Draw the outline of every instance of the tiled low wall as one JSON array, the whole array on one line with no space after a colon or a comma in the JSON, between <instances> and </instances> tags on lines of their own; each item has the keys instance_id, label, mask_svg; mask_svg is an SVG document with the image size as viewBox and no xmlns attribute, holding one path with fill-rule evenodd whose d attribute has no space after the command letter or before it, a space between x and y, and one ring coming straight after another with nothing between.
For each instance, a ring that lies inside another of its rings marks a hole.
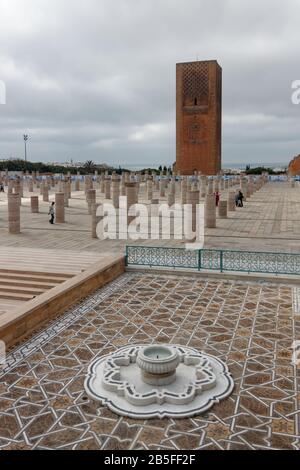
<instances>
[{"instance_id":1,"label":"tiled low wall","mask_svg":"<svg viewBox=\"0 0 300 470\"><path fill-rule=\"evenodd\" d=\"M64 311L72 305L85 297L97 289L112 281L125 271L125 261L123 256L116 256L108 263L105 261L96 263L82 273L45 293L33 300L19 307L16 311L5 314L0 317L0 340L4 341L7 350L8 349L20 342L37 330L45 323Z\"/></svg>"}]
</instances>

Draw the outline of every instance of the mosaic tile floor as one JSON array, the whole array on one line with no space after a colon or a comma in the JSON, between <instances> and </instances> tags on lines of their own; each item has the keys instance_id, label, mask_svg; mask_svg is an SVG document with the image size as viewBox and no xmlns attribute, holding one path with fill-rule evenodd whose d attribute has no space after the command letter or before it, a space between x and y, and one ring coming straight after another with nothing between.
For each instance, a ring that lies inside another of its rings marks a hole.
<instances>
[{"instance_id":1,"label":"mosaic tile floor","mask_svg":"<svg viewBox=\"0 0 300 470\"><path fill-rule=\"evenodd\" d=\"M198 277L168 276L137 273L127 273L95 294L48 326L45 330L9 355L7 368L0 375L0 449L170 449L300 449L299 410L299 370L291 362L293 340L300 339L300 316L293 312L293 290L290 286L228 281L206 281ZM106 354L123 345L152 342L173 343L192 346L227 361L235 382L235 388L232 395L205 414L194 418L180 420L170 419L137 421L117 416L107 409L89 399L83 389L87 366L94 357Z\"/></svg>"}]
</instances>

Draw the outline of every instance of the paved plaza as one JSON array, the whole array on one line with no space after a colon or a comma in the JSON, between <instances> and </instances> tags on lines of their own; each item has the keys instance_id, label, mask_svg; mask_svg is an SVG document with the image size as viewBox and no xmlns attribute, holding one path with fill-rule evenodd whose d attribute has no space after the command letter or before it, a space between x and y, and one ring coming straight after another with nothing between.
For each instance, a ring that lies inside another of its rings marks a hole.
<instances>
[{"instance_id":1,"label":"paved plaza","mask_svg":"<svg viewBox=\"0 0 300 470\"><path fill-rule=\"evenodd\" d=\"M286 285L274 285L263 282L259 283L205 280L195 276L160 275L137 273L126 273L51 323L41 332L9 355L8 365L0 381L0 449L146 449L300 449L300 417L299 368L291 364L292 342L300 336L300 317L295 311L295 299L297 288ZM92 359L109 353L124 345L147 344L156 342L187 345L216 356L227 363L235 383L233 394L204 414L191 419L135 420L117 416L99 403L90 400L84 390L84 381L88 365Z\"/></svg>"},{"instance_id":2,"label":"paved plaza","mask_svg":"<svg viewBox=\"0 0 300 470\"><path fill-rule=\"evenodd\" d=\"M227 219L217 219L217 228L205 229L205 248L215 248L262 251L300 252L300 187L298 182L294 188L287 182L270 182L246 200L244 208L239 208L234 212L229 212ZM21 234L14 236L8 235L7 224L7 195L0 192L0 233L2 245L7 246L69 250L88 250L109 253L123 253L127 240L99 240L91 238L91 218L88 214L86 197L83 191L73 192L66 213L66 223L52 226L48 223L48 215L49 203L43 202L40 195L40 213L34 215L30 211L30 197L33 193L24 192L21 210ZM165 246L185 246L185 240L141 240L135 241L129 240L129 244L141 244ZM145 202L145 188L142 184L139 197L139 202ZM97 202L105 202L104 195L97 188ZM221 191L221 199L227 200L227 191ZM50 200L54 200L54 194L53 189L50 193ZM39 190L35 189L35 194L39 194Z\"/></svg>"}]
</instances>

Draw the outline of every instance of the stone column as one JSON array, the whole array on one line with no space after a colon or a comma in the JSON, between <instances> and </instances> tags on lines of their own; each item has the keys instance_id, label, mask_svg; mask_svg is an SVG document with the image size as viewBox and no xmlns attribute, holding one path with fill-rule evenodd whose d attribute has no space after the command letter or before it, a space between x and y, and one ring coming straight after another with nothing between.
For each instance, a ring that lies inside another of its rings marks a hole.
<instances>
[{"instance_id":1,"label":"stone column","mask_svg":"<svg viewBox=\"0 0 300 470\"><path fill-rule=\"evenodd\" d=\"M111 195L113 203L113 206L117 209L119 208L119 204L120 188L120 180L118 176L116 175L112 177L111 186Z\"/></svg>"},{"instance_id":2,"label":"stone column","mask_svg":"<svg viewBox=\"0 0 300 470\"><path fill-rule=\"evenodd\" d=\"M103 193L105 192L105 181L104 176L102 173L100 176L100 192Z\"/></svg>"},{"instance_id":3,"label":"stone column","mask_svg":"<svg viewBox=\"0 0 300 470\"><path fill-rule=\"evenodd\" d=\"M173 194L175 197L176 191L175 181L172 177L172 179L169 184L168 189L169 194Z\"/></svg>"},{"instance_id":4,"label":"stone column","mask_svg":"<svg viewBox=\"0 0 300 470\"><path fill-rule=\"evenodd\" d=\"M49 195L48 186L49 185L45 184L43 186L43 201L45 202L49 202Z\"/></svg>"},{"instance_id":5,"label":"stone column","mask_svg":"<svg viewBox=\"0 0 300 470\"><path fill-rule=\"evenodd\" d=\"M108 178L106 178L105 181L105 199L111 199L111 180Z\"/></svg>"},{"instance_id":6,"label":"stone column","mask_svg":"<svg viewBox=\"0 0 300 470\"><path fill-rule=\"evenodd\" d=\"M161 179L159 183L159 192L160 190L159 197L161 198L165 197L166 180L162 179Z\"/></svg>"},{"instance_id":7,"label":"stone column","mask_svg":"<svg viewBox=\"0 0 300 470\"><path fill-rule=\"evenodd\" d=\"M120 190L121 196L125 196L126 194L126 190L125 183L126 185L125 180L125 176L124 179L123 177L121 181Z\"/></svg>"},{"instance_id":8,"label":"stone column","mask_svg":"<svg viewBox=\"0 0 300 470\"><path fill-rule=\"evenodd\" d=\"M205 226L208 228L215 228L216 226L216 207L215 198L213 194L207 194L205 200Z\"/></svg>"},{"instance_id":9,"label":"stone column","mask_svg":"<svg viewBox=\"0 0 300 470\"><path fill-rule=\"evenodd\" d=\"M158 192L159 188L159 180L155 175L154 180L154 182L155 190L157 190Z\"/></svg>"},{"instance_id":10,"label":"stone column","mask_svg":"<svg viewBox=\"0 0 300 470\"><path fill-rule=\"evenodd\" d=\"M233 191L229 191L228 196L228 210L230 211L234 211L236 210L235 199L235 192Z\"/></svg>"},{"instance_id":11,"label":"stone column","mask_svg":"<svg viewBox=\"0 0 300 470\"><path fill-rule=\"evenodd\" d=\"M64 202L64 207L68 207L69 205L69 196L67 183L65 180L63 183Z\"/></svg>"},{"instance_id":12,"label":"stone column","mask_svg":"<svg viewBox=\"0 0 300 470\"><path fill-rule=\"evenodd\" d=\"M97 235L97 225L100 219L101 218L96 216L98 207L102 204L93 203L91 207L92 219L92 225L91 230L92 234L92 238L98 238Z\"/></svg>"},{"instance_id":13,"label":"stone column","mask_svg":"<svg viewBox=\"0 0 300 470\"><path fill-rule=\"evenodd\" d=\"M208 183L207 194L209 195L213 195L213 181L211 178Z\"/></svg>"},{"instance_id":14,"label":"stone column","mask_svg":"<svg viewBox=\"0 0 300 470\"><path fill-rule=\"evenodd\" d=\"M167 202L170 207L172 207L175 203L175 194L171 192L171 193L168 194L167 198Z\"/></svg>"},{"instance_id":15,"label":"stone column","mask_svg":"<svg viewBox=\"0 0 300 470\"><path fill-rule=\"evenodd\" d=\"M75 184L75 191L80 191L80 183L79 179L76 179Z\"/></svg>"},{"instance_id":16,"label":"stone column","mask_svg":"<svg viewBox=\"0 0 300 470\"><path fill-rule=\"evenodd\" d=\"M56 223L65 223L65 209L64 202L65 194L63 193L56 193L55 196L55 205L56 219Z\"/></svg>"},{"instance_id":17,"label":"stone column","mask_svg":"<svg viewBox=\"0 0 300 470\"><path fill-rule=\"evenodd\" d=\"M250 185L249 181L247 181L246 186L246 197L247 199L250 198L251 195L250 190Z\"/></svg>"},{"instance_id":18,"label":"stone column","mask_svg":"<svg viewBox=\"0 0 300 470\"><path fill-rule=\"evenodd\" d=\"M20 179L16 179L18 180L15 180L14 185L14 192L18 194L19 196L20 204L21 206L21 197L23 196L22 192L21 183Z\"/></svg>"},{"instance_id":19,"label":"stone column","mask_svg":"<svg viewBox=\"0 0 300 470\"><path fill-rule=\"evenodd\" d=\"M88 189L90 190L87 190L86 198L87 198L88 209L88 213L91 214L92 214L92 204L95 204L96 202L96 190L92 189Z\"/></svg>"},{"instance_id":20,"label":"stone column","mask_svg":"<svg viewBox=\"0 0 300 470\"><path fill-rule=\"evenodd\" d=\"M90 176L85 176L84 182L85 184L85 193L88 191L86 190L93 189L93 182Z\"/></svg>"},{"instance_id":21,"label":"stone column","mask_svg":"<svg viewBox=\"0 0 300 470\"><path fill-rule=\"evenodd\" d=\"M151 201L153 197L153 185L152 180L148 180L146 183L146 197L147 201Z\"/></svg>"},{"instance_id":22,"label":"stone column","mask_svg":"<svg viewBox=\"0 0 300 470\"><path fill-rule=\"evenodd\" d=\"M132 182L124 184L126 188L127 204L128 210L129 210L131 206L137 203L138 203L137 183ZM135 219L135 216L128 216L127 221L128 219L128 224L133 220Z\"/></svg>"},{"instance_id":23,"label":"stone column","mask_svg":"<svg viewBox=\"0 0 300 470\"><path fill-rule=\"evenodd\" d=\"M10 193L8 196L8 225L9 233L14 234L19 234L20 232L20 197L18 193Z\"/></svg>"},{"instance_id":24,"label":"stone column","mask_svg":"<svg viewBox=\"0 0 300 470\"><path fill-rule=\"evenodd\" d=\"M31 196L31 213L39 213L39 200L38 196Z\"/></svg>"},{"instance_id":25,"label":"stone column","mask_svg":"<svg viewBox=\"0 0 300 470\"><path fill-rule=\"evenodd\" d=\"M248 188L249 198L252 194L253 196L254 191L254 187L253 180L251 177L248 182Z\"/></svg>"},{"instance_id":26,"label":"stone column","mask_svg":"<svg viewBox=\"0 0 300 470\"><path fill-rule=\"evenodd\" d=\"M29 180L28 185L28 191L32 193L34 192L33 187L33 181L31 180Z\"/></svg>"},{"instance_id":27,"label":"stone column","mask_svg":"<svg viewBox=\"0 0 300 470\"><path fill-rule=\"evenodd\" d=\"M192 229L195 233L196 232L196 228L197 220L196 216L197 210L197 205L199 202L199 194L200 194L198 190L193 190L195 191L187 191L186 196L186 203L191 205L192 207Z\"/></svg>"},{"instance_id":28,"label":"stone column","mask_svg":"<svg viewBox=\"0 0 300 470\"><path fill-rule=\"evenodd\" d=\"M182 205L186 204L187 194L187 182L186 178L183 178L181 181L181 205Z\"/></svg>"},{"instance_id":29,"label":"stone column","mask_svg":"<svg viewBox=\"0 0 300 470\"><path fill-rule=\"evenodd\" d=\"M214 192L217 192L218 191L219 193L220 189L219 180L217 179L215 179L214 182Z\"/></svg>"},{"instance_id":30,"label":"stone column","mask_svg":"<svg viewBox=\"0 0 300 470\"><path fill-rule=\"evenodd\" d=\"M227 217L227 201L225 200L220 200L219 203L218 210L219 214L219 218L224 219L228 218Z\"/></svg>"},{"instance_id":31,"label":"stone column","mask_svg":"<svg viewBox=\"0 0 300 470\"><path fill-rule=\"evenodd\" d=\"M71 192L72 188L71 187L71 178L69 178L66 185L67 187L68 194L68 198L71 199Z\"/></svg>"},{"instance_id":32,"label":"stone column","mask_svg":"<svg viewBox=\"0 0 300 470\"><path fill-rule=\"evenodd\" d=\"M14 183L14 193L18 195L19 199L19 204L21 207L21 201L22 203L21 199L20 186L20 181L18 180L17 179Z\"/></svg>"},{"instance_id":33,"label":"stone column","mask_svg":"<svg viewBox=\"0 0 300 470\"><path fill-rule=\"evenodd\" d=\"M244 196L244 201L246 201L248 196L248 182L246 178L241 178L240 184L241 190Z\"/></svg>"}]
</instances>

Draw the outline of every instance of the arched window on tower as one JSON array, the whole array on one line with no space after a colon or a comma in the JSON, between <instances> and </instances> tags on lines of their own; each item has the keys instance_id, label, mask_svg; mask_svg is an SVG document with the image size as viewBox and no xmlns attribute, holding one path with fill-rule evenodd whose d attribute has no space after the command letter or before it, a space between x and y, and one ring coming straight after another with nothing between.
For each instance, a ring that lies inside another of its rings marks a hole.
<instances>
[{"instance_id":1,"label":"arched window on tower","mask_svg":"<svg viewBox=\"0 0 300 470\"><path fill-rule=\"evenodd\" d=\"M194 98L194 106L197 106L197 98Z\"/></svg>"}]
</instances>

